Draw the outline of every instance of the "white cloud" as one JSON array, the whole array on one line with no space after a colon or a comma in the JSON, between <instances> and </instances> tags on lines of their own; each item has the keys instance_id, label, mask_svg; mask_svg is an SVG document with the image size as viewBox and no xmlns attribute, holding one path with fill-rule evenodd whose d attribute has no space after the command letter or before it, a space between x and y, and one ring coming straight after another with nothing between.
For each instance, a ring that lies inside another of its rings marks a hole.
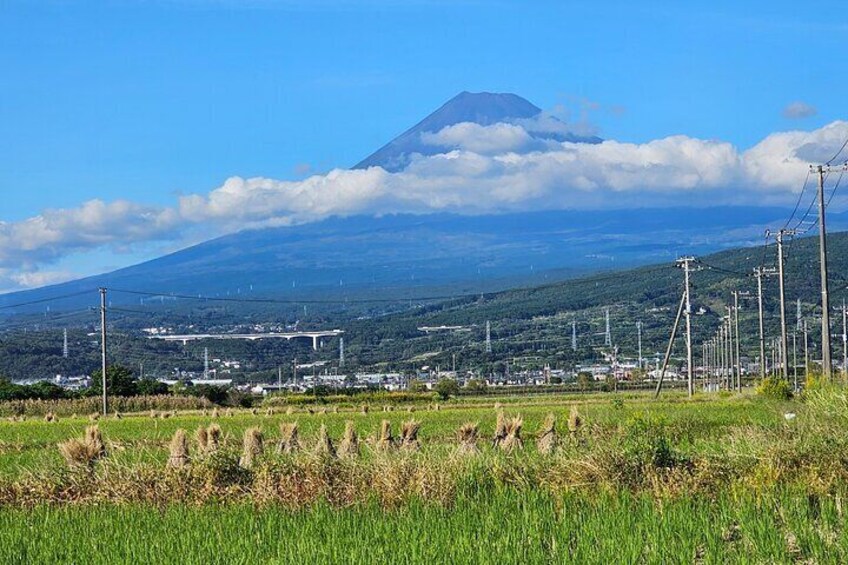
<instances>
[{"instance_id":1,"label":"white cloud","mask_svg":"<svg viewBox=\"0 0 848 565\"><path fill-rule=\"evenodd\" d=\"M485 127L473 124L458 124L428 135L428 141L446 149L435 156L414 156L406 169L394 174L377 167L364 170L336 170L297 181L233 177L209 193L182 196L173 207L153 207L125 201L107 203L95 200L73 209L48 210L38 216L20 222L0 223L0 269L15 273L19 285L37 284L41 267L74 252L106 247L114 249L152 241L175 241L201 233L206 237L249 227L305 223L336 215L447 211L470 214L539 209L603 209L673 205L790 204L800 188L810 162L829 160L848 136L848 122L838 121L816 130L774 133L744 152L726 142L674 136L639 144L606 141L597 145L535 140L519 124L497 124Z\"/></svg>"},{"instance_id":2,"label":"white cloud","mask_svg":"<svg viewBox=\"0 0 848 565\"><path fill-rule=\"evenodd\" d=\"M782 113L785 118L792 119L801 119L811 117L817 115L817 109L811 105L801 101L796 101L787 105L784 109Z\"/></svg>"}]
</instances>

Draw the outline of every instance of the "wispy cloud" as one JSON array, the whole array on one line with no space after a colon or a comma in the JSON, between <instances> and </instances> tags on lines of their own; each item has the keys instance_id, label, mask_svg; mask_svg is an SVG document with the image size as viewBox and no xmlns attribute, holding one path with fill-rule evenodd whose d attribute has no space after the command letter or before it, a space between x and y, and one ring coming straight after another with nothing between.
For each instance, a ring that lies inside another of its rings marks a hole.
<instances>
[{"instance_id":1,"label":"wispy cloud","mask_svg":"<svg viewBox=\"0 0 848 565\"><path fill-rule=\"evenodd\" d=\"M392 174L378 167L361 170L335 170L296 181L233 177L209 193L181 195L171 207L155 207L127 201L89 201L77 208L45 210L42 214L19 222L0 223L0 277L22 286L37 285L55 275L45 268L68 254L101 248L116 249L146 243L183 241L201 232L207 237L251 227L290 225L343 215L446 211L468 214L550 209L604 209L670 205L769 204L790 203L800 188L809 163L829 159L848 137L848 122L838 121L816 130L774 133L744 152L727 142L674 136L639 144L608 141L595 145L534 139L521 124L496 124L488 127L464 123L426 134L426 140L445 149L434 156L414 155L406 169Z\"/></svg>"},{"instance_id":2,"label":"wispy cloud","mask_svg":"<svg viewBox=\"0 0 848 565\"><path fill-rule=\"evenodd\" d=\"M796 101L789 104L784 108L782 113L785 118L792 119L801 119L811 117L817 115L817 109L811 105L801 101Z\"/></svg>"}]
</instances>

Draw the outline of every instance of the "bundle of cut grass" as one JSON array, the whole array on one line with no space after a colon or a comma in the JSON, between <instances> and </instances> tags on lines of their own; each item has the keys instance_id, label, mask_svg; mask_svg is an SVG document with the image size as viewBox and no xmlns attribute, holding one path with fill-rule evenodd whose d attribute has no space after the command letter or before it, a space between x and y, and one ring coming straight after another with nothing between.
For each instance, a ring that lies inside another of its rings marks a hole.
<instances>
[{"instance_id":1,"label":"bundle of cut grass","mask_svg":"<svg viewBox=\"0 0 848 565\"><path fill-rule=\"evenodd\" d=\"M417 436L420 429L420 422L413 420L405 421L401 426L401 445L402 449L414 451L420 450L420 443Z\"/></svg>"},{"instance_id":2,"label":"bundle of cut grass","mask_svg":"<svg viewBox=\"0 0 848 565\"><path fill-rule=\"evenodd\" d=\"M502 442L503 442L507 435L507 428L505 415L502 410L497 412L496 419L496 423L494 435L493 440L493 447L499 447Z\"/></svg>"},{"instance_id":3,"label":"bundle of cut grass","mask_svg":"<svg viewBox=\"0 0 848 565\"><path fill-rule=\"evenodd\" d=\"M185 430L179 428L175 433L170 444L169 451L169 457L166 465L171 468L181 468L186 466L189 461L188 443Z\"/></svg>"},{"instance_id":4,"label":"bundle of cut grass","mask_svg":"<svg viewBox=\"0 0 848 565\"><path fill-rule=\"evenodd\" d=\"M567 424L569 432L572 434L578 433L582 425L582 419L576 407L572 406L570 411L568 420Z\"/></svg>"},{"instance_id":5,"label":"bundle of cut grass","mask_svg":"<svg viewBox=\"0 0 848 565\"><path fill-rule=\"evenodd\" d=\"M152 418L154 419L158 417L156 410L151 409L149 414L150 418Z\"/></svg>"},{"instance_id":6,"label":"bundle of cut grass","mask_svg":"<svg viewBox=\"0 0 848 565\"><path fill-rule=\"evenodd\" d=\"M379 451L390 451L395 445L394 439L392 434L391 423L387 420L382 420L380 432L375 448Z\"/></svg>"},{"instance_id":7,"label":"bundle of cut grass","mask_svg":"<svg viewBox=\"0 0 848 565\"><path fill-rule=\"evenodd\" d=\"M258 414L258 410L256 408L252 408L251 410L251 414L254 416L257 416Z\"/></svg>"},{"instance_id":8,"label":"bundle of cut grass","mask_svg":"<svg viewBox=\"0 0 848 565\"><path fill-rule=\"evenodd\" d=\"M500 444L501 449L507 452L523 448L523 441L520 435L521 429L523 425L523 420L519 415L510 419L506 423L506 436Z\"/></svg>"},{"instance_id":9,"label":"bundle of cut grass","mask_svg":"<svg viewBox=\"0 0 848 565\"><path fill-rule=\"evenodd\" d=\"M436 403L434 406L434 410L437 411L441 410L440 409L440 404Z\"/></svg>"},{"instance_id":10,"label":"bundle of cut grass","mask_svg":"<svg viewBox=\"0 0 848 565\"><path fill-rule=\"evenodd\" d=\"M344 433L338 449L338 455L343 458L356 458L359 454L359 440L352 421L346 421Z\"/></svg>"},{"instance_id":11,"label":"bundle of cut grass","mask_svg":"<svg viewBox=\"0 0 848 565\"><path fill-rule=\"evenodd\" d=\"M118 419L122 419L122 414L120 412L116 411L114 415L115 418Z\"/></svg>"},{"instance_id":12,"label":"bundle of cut grass","mask_svg":"<svg viewBox=\"0 0 848 565\"><path fill-rule=\"evenodd\" d=\"M318 456L332 458L336 456L336 452L331 439L328 434L325 424L322 424L319 430L319 434L315 452Z\"/></svg>"},{"instance_id":13,"label":"bundle of cut grass","mask_svg":"<svg viewBox=\"0 0 848 565\"><path fill-rule=\"evenodd\" d=\"M556 421L553 413L549 413L546 417L540 429L536 444L539 452L543 454L549 454L554 452L557 446L558 442L556 430Z\"/></svg>"},{"instance_id":14,"label":"bundle of cut grass","mask_svg":"<svg viewBox=\"0 0 848 565\"><path fill-rule=\"evenodd\" d=\"M360 411L362 415L367 415L369 411L369 407L367 404L363 404Z\"/></svg>"},{"instance_id":15,"label":"bundle of cut grass","mask_svg":"<svg viewBox=\"0 0 848 565\"><path fill-rule=\"evenodd\" d=\"M325 406L324 408L323 406L319 408L318 413L324 415L322 414L326 414L327 410Z\"/></svg>"},{"instance_id":16,"label":"bundle of cut grass","mask_svg":"<svg viewBox=\"0 0 848 565\"><path fill-rule=\"evenodd\" d=\"M222 431L219 425L213 423L206 429L207 435L207 440L206 449L208 452L212 452L216 451L219 447L221 441Z\"/></svg>"},{"instance_id":17,"label":"bundle of cut grass","mask_svg":"<svg viewBox=\"0 0 848 565\"><path fill-rule=\"evenodd\" d=\"M232 417L234 414L232 409L230 408L229 407L226 411L226 416L228 417Z\"/></svg>"},{"instance_id":18,"label":"bundle of cut grass","mask_svg":"<svg viewBox=\"0 0 848 565\"><path fill-rule=\"evenodd\" d=\"M286 410L286 414L289 415L290 415L294 414L295 410L293 407L289 406Z\"/></svg>"},{"instance_id":19,"label":"bundle of cut grass","mask_svg":"<svg viewBox=\"0 0 848 565\"><path fill-rule=\"evenodd\" d=\"M244 468L249 469L252 467L259 457L261 457L264 451L264 439L261 431L257 426L246 429L243 440L243 450L242 455L239 461L239 465Z\"/></svg>"},{"instance_id":20,"label":"bundle of cut grass","mask_svg":"<svg viewBox=\"0 0 848 565\"><path fill-rule=\"evenodd\" d=\"M339 410L338 406L334 405L332 408L332 412L334 413L338 413L339 411Z\"/></svg>"},{"instance_id":21,"label":"bundle of cut grass","mask_svg":"<svg viewBox=\"0 0 848 565\"><path fill-rule=\"evenodd\" d=\"M106 452L99 429L96 425L87 427L83 439L73 438L63 443L59 444L59 449L67 464L71 467L86 467L91 468L97 460L105 456Z\"/></svg>"},{"instance_id":22,"label":"bundle of cut grass","mask_svg":"<svg viewBox=\"0 0 848 565\"><path fill-rule=\"evenodd\" d=\"M477 442L479 438L479 428L477 423L471 422L467 422L460 427L458 431L459 446L458 451L464 454L474 454L480 452Z\"/></svg>"},{"instance_id":23,"label":"bundle of cut grass","mask_svg":"<svg viewBox=\"0 0 848 565\"><path fill-rule=\"evenodd\" d=\"M393 408L389 405L384 405L383 407L383 411L386 412L391 412Z\"/></svg>"},{"instance_id":24,"label":"bundle of cut grass","mask_svg":"<svg viewBox=\"0 0 848 565\"><path fill-rule=\"evenodd\" d=\"M494 403L494 408L496 411L500 411L502 409L502 405L499 401Z\"/></svg>"},{"instance_id":25,"label":"bundle of cut grass","mask_svg":"<svg viewBox=\"0 0 848 565\"><path fill-rule=\"evenodd\" d=\"M313 415L314 415L315 411L312 407L308 407L307 410L308 414Z\"/></svg>"},{"instance_id":26,"label":"bundle of cut grass","mask_svg":"<svg viewBox=\"0 0 848 565\"><path fill-rule=\"evenodd\" d=\"M204 417L208 416L208 410L206 409L202 409L201 413Z\"/></svg>"},{"instance_id":27,"label":"bundle of cut grass","mask_svg":"<svg viewBox=\"0 0 848 565\"><path fill-rule=\"evenodd\" d=\"M94 413L89 414L89 421L92 422L96 422L99 420L100 416L100 414L96 412L92 412Z\"/></svg>"},{"instance_id":28,"label":"bundle of cut grass","mask_svg":"<svg viewBox=\"0 0 848 565\"><path fill-rule=\"evenodd\" d=\"M277 449L278 453L292 454L298 451L300 447L299 440L299 427L297 422L290 423L288 422L281 422L280 427L281 439Z\"/></svg>"},{"instance_id":29,"label":"bundle of cut grass","mask_svg":"<svg viewBox=\"0 0 848 565\"><path fill-rule=\"evenodd\" d=\"M77 413L74 413L71 415L71 419L77 419L78 417Z\"/></svg>"},{"instance_id":30,"label":"bundle of cut grass","mask_svg":"<svg viewBox=\"0 0 848 565\"><path fill-rule=\"evenodd\" d=\"M209 441L209 436L207 428L201 425L195 432L195 439L197 446L198 452L203 453L208 451Z\"/></svg>"},{"instance_id":31,"label":"bundle of cut grass","mask_svg":"<svg viewBox=\"0 0 848 565\"><path fill-rule=\"evenodd\" d=\"M219 418L220 415L217 407L216 407L214 408L213 409L211 415L212 418Z\"/></svg>"},{"instance_id":32,"label":"bundle of cut grass","mask_svg":"<svg viewBox=\"0 0 848 565\"><path fill-rule=\"evenodd\" d=\"M407 408L407 412L409 413L413 413L415 411L415 407L414 406L410 406Z\"/></svg>"},{"instance_id":33,"label":"bundle of cut grass","mask_svg":"<svg viewBox=\"0 0 848 565\"><path fill-rule=\"evenodd\" d=\"M269 407L266 411L266 416L271 417L274 415L274 409Z\"/></svg>"},{"instance_id":34,"label":"bundle of cut grass","mask_svg":"<svg viewBox=\"0 0 848 565\"><path fill-rule=\"evenodd\" d=\"M48 411L50 412L47 412L44 418L45 421L50 423L59 421L58 420L58 419L52 411Z\"/></svg>"}]
</instances>

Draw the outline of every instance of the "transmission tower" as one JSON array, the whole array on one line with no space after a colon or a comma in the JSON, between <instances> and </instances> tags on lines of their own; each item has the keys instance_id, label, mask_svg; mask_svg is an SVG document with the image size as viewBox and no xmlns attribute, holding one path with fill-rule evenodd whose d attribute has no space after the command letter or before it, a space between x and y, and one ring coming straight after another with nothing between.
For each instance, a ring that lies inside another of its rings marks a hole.
<instances>
[{"instance_id":1,"label":"transmission tower","mask_svg":"<svg viewBox=\"0 0 848 565\"><path fill-rule=\"evenodd\" d=\"M799 297L796 301L796 320L797 318L796 326L796 330L798 331L802 330L802 315L801 300Z\"/></svg>"},{"instance_id":2,"label":"transmission tower","mask_svg":"<svg viewBox=\"0 0 848 565\"><path fill-rule=\"evenodd\" d=\"M63 358L67 359L69 356L68 333L67 329L64 329L63 336Z\"/></svg>"},{"instance_id":3,"label":"transmission tower","mask_svg":"<svg viewBox=\"0 0 848 565\"><path fill-rule=\"evenodd\" d=\"M208 381L209 375L209 364L208 351L208 347L204 347L204 379Z\"/></svg>"},{"instance_id":4,"label":"transmission tower","mask_svg":"<svg viewBox=\"0 0 848 565\"><path fill-rule=\"evenodd\" d=\"M605 308L605 346L609 347L612 345L611 342L610 319L610 315L609 308Z\"/></svg>"},{"instance_id":5,"label":"transmission tower","mask_svg":"<svg viewBox=\"0 0 848 565\"><path fill-rule=\"evenodd\" d=\"M339 344L339 368L344 367L345 363L344 341L343 337L340 337Z\"/></svg>"},{"instance_id":6,"label":"transmission tower","mask_svg":"<svg viewBox=\"0 0 848 565\"><path fill-rule=\"evenodd\" d=\"M492 353L491 338L491 332L490 323L487 319L486 325L485 348L486 353Z\"/></svg>"}]
</instances>

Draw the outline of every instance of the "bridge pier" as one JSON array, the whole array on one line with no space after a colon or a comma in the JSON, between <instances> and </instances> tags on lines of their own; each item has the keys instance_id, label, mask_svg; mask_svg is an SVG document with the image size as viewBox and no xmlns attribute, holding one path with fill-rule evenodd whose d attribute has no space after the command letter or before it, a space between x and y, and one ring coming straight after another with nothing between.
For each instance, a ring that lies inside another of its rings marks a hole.
<instances>
[{"instance_id":1,"label":"bridge pier","mask_svg":"<svg viewBox=\"0 0 848 565\"><path fill-rule=\"evenodd\" d=\"M312 338L313 346L313 350L316 351L318 350L318 342L319 336L315 335L313 335Z\"/></svg>"}]
</instances>

